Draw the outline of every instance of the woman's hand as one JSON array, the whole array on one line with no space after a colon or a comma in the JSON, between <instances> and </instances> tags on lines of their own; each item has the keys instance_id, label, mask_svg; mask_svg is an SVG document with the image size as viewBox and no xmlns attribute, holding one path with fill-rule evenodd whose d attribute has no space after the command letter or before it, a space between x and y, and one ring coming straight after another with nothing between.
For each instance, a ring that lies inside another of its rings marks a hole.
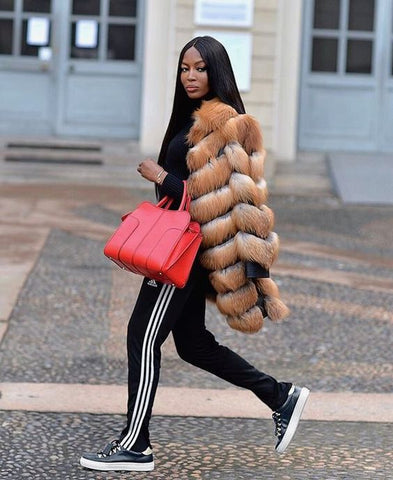
<instances>
[{"instance_id":1,"label":"woman's hand","mask_svg":"<svg viewBox=\"0 0 393 480\"><path fill-rule=\"evenodd\" d=\"M161 183L163 179L166 174L161 166L156 163L153 159L149 158L141 162L138 166L137 170L141 175L143 177L148 180L152 182ZM160 176L160 171L162 173Z\"/></svg>"}]
</instances>

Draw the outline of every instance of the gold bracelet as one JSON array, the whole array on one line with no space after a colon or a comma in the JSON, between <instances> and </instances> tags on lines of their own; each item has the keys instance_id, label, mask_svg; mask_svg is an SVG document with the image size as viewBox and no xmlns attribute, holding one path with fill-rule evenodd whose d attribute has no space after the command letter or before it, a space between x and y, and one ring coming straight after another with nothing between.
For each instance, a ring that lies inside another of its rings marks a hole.
<instances>
[{"instance_id":1,"label":"gold bracelet","mask_svg":"<svg viewBox=\"0 0 393 480\"><path fill-rule=\"evenodd\" d=\"M162 167L162 170L157 174L156 181L157 184L161 185L160 179L162 175L165 171Z\"/></svg>"}]
</instances>

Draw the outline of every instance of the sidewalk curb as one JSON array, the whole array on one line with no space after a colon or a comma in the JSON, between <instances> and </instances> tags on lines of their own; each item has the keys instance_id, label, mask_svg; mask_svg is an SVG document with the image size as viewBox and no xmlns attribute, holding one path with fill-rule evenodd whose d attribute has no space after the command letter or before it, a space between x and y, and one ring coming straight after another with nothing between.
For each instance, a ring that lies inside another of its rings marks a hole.
<instances>
[{"instance_id":1,"label":"sidewalk curb","mask_svg":"<svg viewBox=\"0 0 393 480\"><path fill-rule=\"evenodd\" d=\"M0 383L0 410L9 410L67 413L125 414L127 394L127 385L48 384L32 383ZM271 411L248 391L236 389L214 389L158 387L153 413L156 415L169 416L217 417L232 418L252 418L271 419ZM348 392L320 392L311 392L309 401L305 409L303 418L307 420L361 422L393 422L393 394L356 393Z\"/></svg>"}]
</instances>

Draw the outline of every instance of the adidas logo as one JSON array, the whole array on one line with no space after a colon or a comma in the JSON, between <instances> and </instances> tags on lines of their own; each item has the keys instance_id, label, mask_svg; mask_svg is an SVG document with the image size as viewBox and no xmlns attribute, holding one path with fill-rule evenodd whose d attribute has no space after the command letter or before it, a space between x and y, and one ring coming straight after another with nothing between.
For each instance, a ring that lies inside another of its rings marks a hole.
<instances>
[{"instance_id":1,"label":"adidas logo","mask_svg":"<svg viewBox=\"0 0 393 480\"><path fill-rule=\"evenodd\" d=\"M149 280L147 284L148 286L157 287L158 287L158 286L155 280L153 279L151 280Z\"/></svg>"}]
</instances>

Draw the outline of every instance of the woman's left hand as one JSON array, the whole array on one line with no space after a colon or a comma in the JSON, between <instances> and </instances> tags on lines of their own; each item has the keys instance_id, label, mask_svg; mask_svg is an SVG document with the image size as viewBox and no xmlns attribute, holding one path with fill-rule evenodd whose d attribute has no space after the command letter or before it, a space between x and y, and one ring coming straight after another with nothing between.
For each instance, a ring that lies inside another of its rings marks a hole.
<instances>
[{"instance_id":1,"label":"woman's left hand","mask_svg":"<svg viewBox=\"0 0 393 480\"><path fill-rule=\"evenodd\" d=\"M149 158L147 158L138 165L137 170L141 175L143 177L148 180L152 182L156 182L158 174L163 170L161 166L156 163L153 159Z\"/></svg>"}]
</instances>

